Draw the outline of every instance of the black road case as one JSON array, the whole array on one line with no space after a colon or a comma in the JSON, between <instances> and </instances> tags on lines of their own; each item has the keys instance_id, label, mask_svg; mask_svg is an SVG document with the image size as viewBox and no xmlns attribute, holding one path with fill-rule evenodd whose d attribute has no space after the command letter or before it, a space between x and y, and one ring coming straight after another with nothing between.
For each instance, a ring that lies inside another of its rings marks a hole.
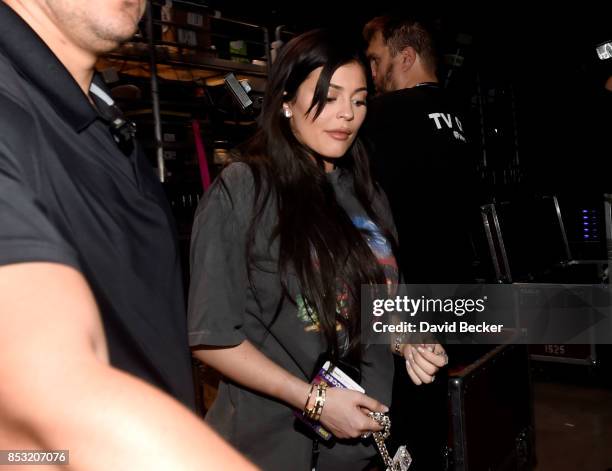
<instances>
[{"instance_id":1,"label":"black road case","mask_svg":"<svg viewBox=\"0 0 612 471\"><path fill-rule=\"evenodd\" d=\"M532 390L530 376L528 351L525 345L499 345L468 366L457 371L449 371L449 391L448 395L450 420L446 470L451 471L524 471L533 469L535 461L535 445L533 419Z\"/></svg>"}]
</instances>

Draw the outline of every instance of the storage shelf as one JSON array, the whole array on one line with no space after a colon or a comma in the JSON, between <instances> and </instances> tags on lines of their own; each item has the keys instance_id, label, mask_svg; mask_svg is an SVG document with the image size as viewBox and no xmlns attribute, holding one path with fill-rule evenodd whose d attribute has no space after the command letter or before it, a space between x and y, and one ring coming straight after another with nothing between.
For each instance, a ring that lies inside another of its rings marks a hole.
<instances>
[{"instance_id":1,"label":"storage shelf","mask_svg":"<svg viewBox=\"0 0 612 471\"><path fill-rule=\"evenodd\" d=\"M172 46L156 45L155 50L158 74L163 79L192 81L196 78L204 78L219 77L230 72L240 75L263 77L267 77L267 67L255 64L238 62L214 57L208 57L196 50ZM141 43L131 43L114 52L106 54L98 63L98 68L104 68L114 66L124 73L137 76L148 77L148 63L150 59L148 45Z\"/></svg>"},{"instance_id":2,"label":"storage shelf","mask_svg":"<svg viewBox=\"0 0 612 471\"><path fill-rule=\"evenodd\" d=\"M167 4L152 0L148 0L150 5L139 33L118 49L101 57L95 66L111 84L116 82L119 86L137 82L142 93L120 99L121 91L117 91L117 98L126 116L138 122L140 134L148 139L143 145L150 160L156 162L161 181L168 184L196 182L200 180L197 164L190 168L179 159L166 167L163 152L184 151L192 146L180 132L175 143L163 142L164 127L183 130L194 118L205 124L200 131L205 145L210 148L217 139L237 143L251 135L255 125L254 114L261 104L261 96L265 90L270 60L270 47L268 29L261 25L256 25L222 17L211 10L190 2L174 2L171 12L157 8ZM226 89L223 78L231 72L240 80L247 79L255 104L247 113L239 110ZM248 43L250 55L237 60L230 44L232 38ZM181 29L193 34L180 38ZM152 117L152 130L140 120L150 122ZM144 79L150 83L150 87L143 83ZM261 37L261 41L256 41L254 36Z\"/></svg>"}]
</instances>

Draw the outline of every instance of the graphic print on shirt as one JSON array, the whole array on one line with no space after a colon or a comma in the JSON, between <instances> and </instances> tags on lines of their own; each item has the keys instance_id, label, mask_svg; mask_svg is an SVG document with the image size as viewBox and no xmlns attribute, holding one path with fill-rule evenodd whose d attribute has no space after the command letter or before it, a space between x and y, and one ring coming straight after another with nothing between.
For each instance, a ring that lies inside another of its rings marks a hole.
<instances>
[{"instance_id":1,"label":"graphic print on shirt","mask_svg":"<svg viewBox=\"0 0 612 471\"><path fill-rule=\"evenodd\" d=\"M435 126L437 131L445 130L451 130L454 138L463 142L466 142L466 139L463 133L463 127L460 119L456 116L450 113L429 113L427 117L431 119L435 122Z\"/></svg>"},{"instance_id":2,"label":"graphic print on shirt","mask_svg":"<svg viewBox=\"0 0 612 471\"><path fill-rule=\"evenodd\" d=\"M370 219L364 216L357 216L352 218L353 224L361 231L365 238L368 245L374 254L383 269L387 284L394 284L398 282L398 266L390 243L382 233L379 227Z\"/></svg>"},{"instance_id":3,"label":"graphic print on shirt","mask_svg":"<svg viewBox=\"0 0 612 471\"><path fill-rule=\"evenodd\" d=\"M361 215L351 217L354 226L361 232L370 248L374 254L382 268L387 284L394 284L398 282L398 269L397 262L393 254L391 245L378 226L368 217ZM308 306L302 295L296 297L298 319L305 324L304 330L307 332L319 332L320 328L318 314L312 307ZM348 291L339 289L336 311L337 315L348 317ZM341 324L336 322L336 330L339 331L343 330Z\"/></svg>"}]
</instances>

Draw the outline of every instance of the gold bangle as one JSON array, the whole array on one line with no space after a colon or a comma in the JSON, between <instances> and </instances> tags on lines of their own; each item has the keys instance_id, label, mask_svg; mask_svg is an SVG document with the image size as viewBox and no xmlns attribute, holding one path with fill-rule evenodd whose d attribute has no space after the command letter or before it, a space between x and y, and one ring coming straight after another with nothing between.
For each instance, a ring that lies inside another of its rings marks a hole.
<instances>
[{"instance_id":1,"label":"gold bangle","mask_svg":"<svg viewBox=\"0 0 612 471\"><path fill-rule=\"evenodd\" d=\"M309 409L308 406L311 397L313 392L316 385L315 383L312 383L303 409L303 414L307 416L311 416L310 415L314 410L314 404L313 407Z\"/></svg>"},{"instance_id":2,"label":"gold bangle","mask_svg":"<svg viewBox=\"0 0 612 471\"><path fill-rule=\"evenodd\" d=\"M324 404L325 404L326 396L327 383L322 382L317 385L317 393L315 398L315 402L314 409L310 418L315 421L319 421L320 419Z\"/></svg>"},{"instance_id":3,"label":"gold bangle","mask_svg":"<svg viewBox=\"0 0 612 471\"><path fill-rule=\"evenodd\" d=\"M320 406L320 401L319 397L320 395L319 388L319 384L316 384L316 392L313 406L310 408L306 410L307 414L306 414L309 419L314 420L317 414L317 412Z\"/></svg>"},{"instance_id":4,"label":"gold bangle","mask_svg":"<svg viewBox=\"0 0 612 471\"><path fill-rule=\"evenodd\" d=\"M315 420L318 411L320 407L320 386L319 384L315 384L316 388L316 393L314 402L313 406L307 409L306 412L307 417L312 420Z\"/></svg>"},{"instance_id":5,"label":"gold bangle","mask_svg":"<svg viewBox=\"0 0 612 471\"><path fill-rule=\"evenodd\" d=\"M326 383L323 383L324 385L322 389L322 398L320 408L318 415L317 421L319 421L325 404L326 398L326 393L328 386Z\"/></svg>"}]
</instances>

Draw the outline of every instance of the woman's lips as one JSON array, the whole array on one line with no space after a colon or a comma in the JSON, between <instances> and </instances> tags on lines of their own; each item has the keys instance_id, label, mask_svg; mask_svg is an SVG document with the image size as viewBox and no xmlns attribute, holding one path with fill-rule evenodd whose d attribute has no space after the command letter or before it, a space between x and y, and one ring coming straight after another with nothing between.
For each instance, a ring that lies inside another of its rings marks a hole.
<instances>
[{"instance_id":1,"label":"woman's lips","mask_svg":"<svg viewBox=\"0 0 612 471\"><path fill-rule=\"evenodd\" d=\"M326 131L330 136L331 137L336 140L344 141L348 140L351 134L350 131L336 130L332 130L330 131Z\"/></svg>"}]
</instances>

